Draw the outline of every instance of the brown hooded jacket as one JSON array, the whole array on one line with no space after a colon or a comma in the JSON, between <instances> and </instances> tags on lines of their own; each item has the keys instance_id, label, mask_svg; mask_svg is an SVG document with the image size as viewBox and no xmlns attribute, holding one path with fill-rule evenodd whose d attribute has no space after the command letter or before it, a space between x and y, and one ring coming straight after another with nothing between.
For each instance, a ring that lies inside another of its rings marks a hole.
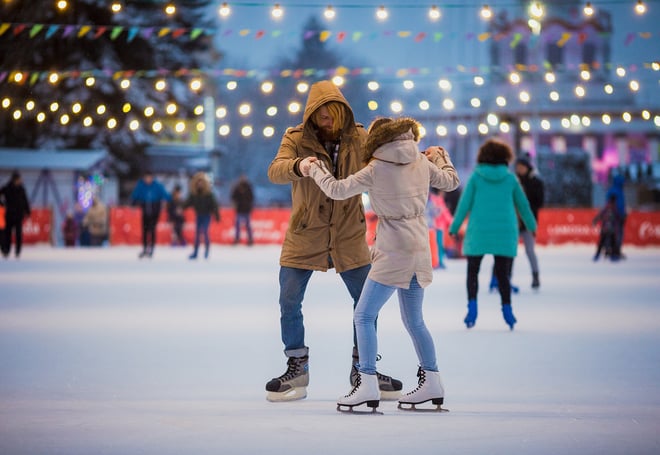
<instances>
[{"instance_id":1,"label":"brown hooded jacket","mask_svg":"<svg viewBox=\"0 0 660 455\"><path fill-rule=\"evenodd\" d=\"M283 137L277 154L269 166L268 175L271 182L278 184L291 184L292 210L280 257L280 266L312 270L325 271L333 265L338 273L366 265L370 263L369 249L366 240L366 224L364 210L360 195L341 201L334 201L326 196L310 177L301 177L297 172L298 162L307 157L312 156L324 161L328 168L332 168L331 158L317 138L316 128L311 119L312 113L327 102L336 101L345 104L348 114L341 135L341 141L337 165L337 176L341 179L357 172L365 166L365 143L367 134L363 127L355 122L350 106L338 88L331 81L321 81L311 86L301 124L287 130Z\"/></svg>"}]
</instances>

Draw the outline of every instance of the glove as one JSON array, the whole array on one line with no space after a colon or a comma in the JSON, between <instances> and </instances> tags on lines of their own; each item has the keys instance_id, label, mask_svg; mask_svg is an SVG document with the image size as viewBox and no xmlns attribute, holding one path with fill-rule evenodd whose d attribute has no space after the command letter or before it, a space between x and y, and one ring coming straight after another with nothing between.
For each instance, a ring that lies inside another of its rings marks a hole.
<instances>
[{"instance_id":1,"label":"glove","mask_svg":"<svg viewBox=\"0 0 660 455\"><path fill-rule=\"evenodd\" d=\"M298 167L299 170L301 175L305 177L309 176L309 172L313 162L317 160L317 158L313 157L307 157L299 162Z\"/></svg>"}]
</instances>

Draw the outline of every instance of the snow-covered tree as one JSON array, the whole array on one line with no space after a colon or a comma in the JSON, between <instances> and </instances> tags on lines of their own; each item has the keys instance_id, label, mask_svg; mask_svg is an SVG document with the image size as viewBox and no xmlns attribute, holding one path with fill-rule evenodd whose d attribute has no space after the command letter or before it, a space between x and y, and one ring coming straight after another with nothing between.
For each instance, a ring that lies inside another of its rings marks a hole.
<instances>
[{"instance_id":1,"label":"snow-covered tree","mask_svg":"<svg viewBox=\"0 0 660 455\"><path fill-rule=\"evenodd\" d=\"M157 119L191 119L196 106L201 104L201 94L188 86L194 77L206 82L206 70L217 64L221 57L212 47L211 33L215 26L214 2L210 0L178 0L171 2L177 9L172 15L165 12L165 2L149 0L116 2L96 0L69 0L60 10L53 0L5 1L0 4L1 23L9 25L0 36L0 126L0 146L55 149L68 148L107 148L114 157L134 171L139 170L144 148L169 130L154 132L150 126ZM168 114L164 110L169 102L177 106L177 112ZM158 80L165 81L165 89L159 90L154 87ZM110 9L115 3L123 6L119 12ZM15 73L24 74L23 80L16 82ZM154 109L153 115L144 112L149 106ZM50 81L50 75L57 75L57 81Z\"/></svg>"}]
</instances>

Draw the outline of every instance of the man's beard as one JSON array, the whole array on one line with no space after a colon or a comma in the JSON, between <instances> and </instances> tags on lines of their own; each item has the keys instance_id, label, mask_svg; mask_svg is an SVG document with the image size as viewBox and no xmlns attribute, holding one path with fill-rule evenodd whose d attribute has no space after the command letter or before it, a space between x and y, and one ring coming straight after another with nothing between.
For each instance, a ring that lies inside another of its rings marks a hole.
<instances>
[{"instance_id":1,"label":"man's beard","mask_svg":"<svg viewBox=\"0 0 660 455\"><path fill-rule=\"evenodd\" d=\"M340 134L340 131L334 131L331 129L318 128L317 136L323 141L335 141L339 138Z\"/></svg>"}]
</instances>

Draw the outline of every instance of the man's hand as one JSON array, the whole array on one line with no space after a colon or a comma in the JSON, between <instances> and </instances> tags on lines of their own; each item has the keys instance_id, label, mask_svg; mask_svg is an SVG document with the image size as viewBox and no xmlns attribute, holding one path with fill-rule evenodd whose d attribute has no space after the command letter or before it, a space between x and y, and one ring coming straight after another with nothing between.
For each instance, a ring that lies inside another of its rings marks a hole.
<instances>
[{"instance_id":1,"label":"man's hand","mask_svg":"<svg viewBox=\"0 0 660 455\"><path fill-rule=\"evenodd\" d=\"M309 176L309 173L313 162L317 161L317 157L308 157L299 162L298 168L302 176L307 177Z\"/></svg>"}]
</instances>

